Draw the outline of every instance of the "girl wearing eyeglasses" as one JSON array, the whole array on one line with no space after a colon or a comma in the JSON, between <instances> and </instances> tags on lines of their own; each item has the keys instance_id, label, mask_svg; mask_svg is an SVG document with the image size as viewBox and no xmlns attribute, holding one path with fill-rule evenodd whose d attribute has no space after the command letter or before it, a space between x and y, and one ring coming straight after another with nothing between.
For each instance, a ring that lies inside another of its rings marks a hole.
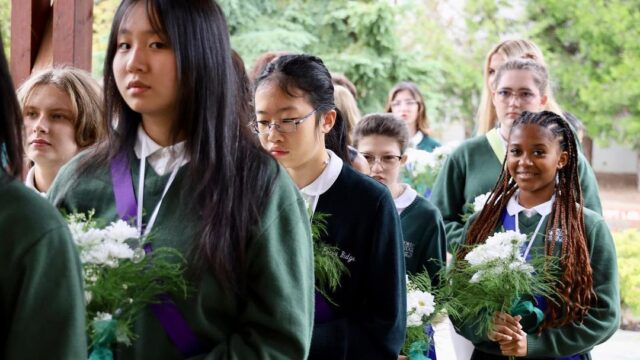
<instances>
[{"instance_id":1,"label":"girl wearing eyeglasses","mask_svg":"<svg viewBox=\"0 0 640 360\"><path fill-rule=\"evenodd\" d=\"M347 166L326 141L334 126L344 126L344 122L334 103L334 90L329 72L319 58L307 55L285 55L270 63L256 82L255 103L257 121L255 128L263 147L275 157L291 176L306 200L311 213L327 215L327 232L318 240L338 248L337 254L348 270L348 274L344 274L336 291L328 293L328 298L316 292L315 321L309 359L396 359L404 339L406 306L405 271L400 224L391 195L383 185Z\"/></svg>"},{"instance_id":2,"label":"girl wearing eyeglasses","mask_svg":"<svg viewBox=\"0 0 640 360\"><path fill-rule=\"evenodd\" d=\"M439 142L429 136L429 121L423 96L416 84L409 82L400 82L393 87L389 93L387 102L384 111L392 113L403 120L407 125L409 131L410 141L409 146L430 152L435 148L441 146Z\"/></svg>"},{"instance_id":3,"label":"girl wearing eyeglasses","mask_svg":"<svg viewBox=\"0 0 640 360\"><path fill-rule=\"evenodd\" d=\"M436 180L431 200L440 210L444 219L447 234L448 248L452 250L462 241L461 234L464 223L460 215L465 213L464 206L468 203L473 203L476 196L489 192L500 174L506 155L506 141L513 122L523 111L538 112L547 109L549 98L547 93L549 77L546 67L530 59L519 58L507 61L498 68L492 83L492 100L500 127L487 133L465 141L452 153L445 163ZM587 176L582 176L589 167L581 153L578 162L581 172L580 181L585 201L585 208L601 210L596 181Z\"/></svg>"},{"instance_id":4,"label":"girl wearing eyeglasses","mask_svg":"<svg viewBox=\"0 0 640 360\"><path fill-rule=\"evenodd\" d=\"M303 201L291 180L270 156L259 147L247 125L251 116L242 100L247 100L233 66L228 31L221 8L211 0L123 0L116 12L106 56L104 73L107 119L102 125L110 137L98 149L80 154L62 169L48 194L57 206L69 212L87 212L94 209L96 218L107 221L123 218L137 224L140 234L150 236L151 248L172 247L187 259L186 279L193 291L141 311L135 325L137 338L131 346L119 346L116 355L118 359L178 359L197 358L220 359L305 359L310 345L313 317L313 255L309 225Z\"/></svg>"}]
</instances>

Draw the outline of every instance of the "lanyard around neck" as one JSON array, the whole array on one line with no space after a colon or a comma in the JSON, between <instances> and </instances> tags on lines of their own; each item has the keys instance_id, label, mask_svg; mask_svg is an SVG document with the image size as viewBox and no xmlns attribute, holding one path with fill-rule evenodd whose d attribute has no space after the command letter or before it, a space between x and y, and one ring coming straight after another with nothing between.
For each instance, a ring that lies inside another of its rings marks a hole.
<instances>
[{"instance_id":1,"label":"lanyard around neck","mask_svg":"<svg viewBox=\"0 0 640 360\"><path fill-rule=\"evenodd\" d=\"M138 186L137 220L137 230L141 237L149 234L156 220L160 208L164 198L175 178L179 169L183 163L184 156L179 157L176 162L159 201L156 205L143 232L142 221L144 190L144 183L147 153L146 145L143 141L140 159L139 179Z\"/></svg>"},{"instance_id":2,"label":"lanyard around neck","mask_svg":"<svg viewBox=\"0 0 640 360\"><path fill-rule=\"evenodd\" d=\"M529 241L524 253L523 254L523 258L526 259L534 242L535 238L537 235L543 223L547 216L548 215L543 215L538 223L532 236ZM515 214L515 220L516 232L520 234L519 225L519 212Z\"/></svg>"}]
</instances>

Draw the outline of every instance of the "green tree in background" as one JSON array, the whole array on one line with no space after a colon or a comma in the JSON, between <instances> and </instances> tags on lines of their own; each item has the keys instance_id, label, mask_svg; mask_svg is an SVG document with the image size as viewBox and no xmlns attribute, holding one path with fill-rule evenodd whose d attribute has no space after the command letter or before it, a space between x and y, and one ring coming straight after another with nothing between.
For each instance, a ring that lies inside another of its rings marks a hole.
<instances>
[{"instance_id":1,"label":"green tree in background","mask_svg":"<svg viewBox=\"0 0 640 360\"><path fill-rule=\"evenodd\" d=\"M320 56L332 71L345 73L358 87L362 112L381 111L389 89L396 81L407 80L416 82L424 93L430 118L437 129L454 120L464 120L468 135L472 133L482 82L482 66L486 52L497 42L507 37L533 38L543 50L548 61L560 104L583 120L590 135L596 139L621 141L640 149L640 81L640 25L640 2L624 0L525 0L514 2L503 0L469 0L461 3L442 0L335 0L330 2L319 0L220 0L228 21L233 46L249 66L259 54L271 50L311 53ZM95 77L101 77L107 41L113 16L119 0L94 0L93 69ZM0 23L7 53L9 48L10 0L0 0Z\"/></svg>"},{"instance_id":2,"label":"green tree in background","mask_svg":"<svg viewBox=\"0 0 640 360\"><path fill-rule=\"evenodd\" d=\"M11 0L0 0L0 31L2 34L2 40L4 48L4 52L8 58L10 55L10 29L11 21L10 23L11 7Z\"/></svg>"},{"instance_id":3,"label":"green tree in background","mask_svg":"<svg viewBox=\"0 0 640 360\"><path fill-rule=\"evenodd\" d=\"M529 21L533 24L532 35L545 49L546 53L551 54L550 62L557 84L557 92L561 105L579 117L586 125L590 135L603 140L611 139L626 143L640 150L640 75L640 2L620 0L540 0L528 2Z\"/></svg>"},{"instance_id":4,"label":"green tree in background","mask_svg":"<svg viewBox=\"0 0 640 360\"><path fill-rule=\"evenodd\" d=\"M94 15L92 47L92 72L94 77L101 78L103 73L104 62L112 21L116 10L121 0L94 0L93 17Z\"/></svg>"},{"instance_id":5,"label":"green tree in background","mask_svg":"<svg viewBox=\"0 0 640 360\"><path fill-rule=\"evenodd\" d=\"M220 0L228 20L233 46L243 57L248 67L261 52L272 50L280 50L298 53L305 52L321 57L331 71L343 73L353 81L358 88L360 105L365 112L381 111L385 101L387 92L396 81L410 79L419 82L426 82L432 75L428 63L413 54L402 52L396 33L396 14L398 9L387 1L382 0L372 1L270 1Z\"/></svg>"}]
</instances>

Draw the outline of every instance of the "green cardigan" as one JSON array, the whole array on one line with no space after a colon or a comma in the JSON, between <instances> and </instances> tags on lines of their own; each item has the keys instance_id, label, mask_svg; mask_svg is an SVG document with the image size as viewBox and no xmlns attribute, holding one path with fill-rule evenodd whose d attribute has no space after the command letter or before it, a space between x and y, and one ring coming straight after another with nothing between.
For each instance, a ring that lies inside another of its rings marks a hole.
<instances>
[{"instance_id":1,"label":"green cardigan","mask_svg":"<svg viewBox=\"0 0 640 360\"><path fill-rule=\"evenodd\" d=\"M444 224L442 218L438 209L426 199L419 195L416 198L400 215L404 244L404 251L406 268L407 274L414 274L422 271L426 269L430 276L434 287L438 287L439 283L437 274L444 265L446 261L446 241Z\"/></svg>"},{"instance_id":2,"label":"green cardigan","mask_svg":"<svg viewBox=\"0 0 640 360\"><path fill-rule=\"evenodd\" d=\"M86 359L87 349L85 329L84 297L80 264L68 227L58 212L42 197L16 180L12 180L0 169L0 358L9 360L18 359Z\"/></svg>"},{"instance_id":3,"label":"green cardigan","mask_svg":"<svg viewBox=\"0 0 640 360\"><path fill-rule=\"evenodd\" d=\"M196 291L186 299L175 297L176 304L193 331L210 351L193 359L301 359L306 357L309 349L313 325L314 297L313 257L309 221L302 198L284 170L280 169L270 199L259 224L246 224L253 228L255 235L246 252L248 295L243 297L228 293L213 273L205 271L200 277L188 276ZM96 209L95 217L111 221L117 219L110 169L105 167L76 178L75 171L78 161L78 156L62 169L48 193L55 205L65 210L83 212ZM160 208L152 234L155 247L173 247L186 255L197 239L200 220L198 211L190 196L185 165L179 171ZM180 354L150 310L146 309L140 316L135 326L135 332L139 337L131 347L120 346L117 353L117 359L181 359ZM169 175L158 176L147 163L144 193L144 222L146 222L161 195ZM131 161L133 183L138 184L138 159Z\"/></svg>"},{"instance_id":4,"label":"green cardigan","mask_svg":"<svg viewBox=\"0 0 640 360\"><path fill-rule=\"evenodd\" d=\"M586 354L595 346L602 343L612 336L619 327L620 315L620 294L617 268L616 251L611 233L603 218L599 214L584 208L584 218L587 240L587 244L593 275L593 286L597 299L581 323L574 322L559 328L546 329L539 335L530 333L527 337L528 352L527 357L536 358L549 358L567 356L578 354ZM459 333L474 343L477 349L487 353L500 354L498 343L489 341L486 336L476 336L474 328L468 326L456 327ZM519 216L519 227L521 232L530 235L534 232L537 224L541 217L538 213L530 218ZM544 231L540 231L534 241L531 252L533 256L544 253ZM465 235L469 225L477 218L478 214L474 214L462 231ZM543 223L540 229L546 229L548 218ZM453 319L456 325L460 324L459 320ZM556 246L559 252L560 246Z\"/></svg>"},{"instance_id":5,"label":"green cardigan","mask_svg":"<svg viewBox=\"0 0 640 360\"><path fill-rule=\"evenodd\" d=\"M476 196L489 192L494 188L503 166L494 153L485 135L481 135L467 140L454 150L443 166L435 182L431 197L432 203L439 208L443 217L446 230L448 250L451 251L462 241L461 234L464 224L460 216L464 213L464 204L473 203ZM585 207L601 214L602 212L597 181L593 171L582 154L579 152L579 174Z\"/></svg>"}]
</instances>

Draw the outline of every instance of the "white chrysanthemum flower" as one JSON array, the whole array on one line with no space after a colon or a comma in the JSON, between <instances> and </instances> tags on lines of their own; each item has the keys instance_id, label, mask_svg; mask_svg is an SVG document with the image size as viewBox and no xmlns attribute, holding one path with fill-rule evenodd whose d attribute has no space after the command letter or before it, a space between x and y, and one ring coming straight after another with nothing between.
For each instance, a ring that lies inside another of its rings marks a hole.
<instances>
[{"instance_id":1,"label":"white chrysanthemum flower","mask_svg":"<svg viewBox=\"0 0 640 360\"><path fill-rule=\"evenodd\" d=\"M122 220L117 221L112 223L104 229L104 233L107 238L111 240L119 242L123 242L129 239L133 239L138 238L138 232L136 228L131 226L126 222Z\"/></svg>"},{"instance_id":2,"label":"white chrysanthemum flower","mask_svg":"<svg viewBox=\"0 0 640 360\"><path fill-rule=\"evenodd\" d=\"M418 303L417 312L423 316L430 316L434 312L435 308L435 300L433 295L427 292L419 292L419 296Z\"/></svg>"},{"instance_id":3,"label":"white chrysanthemum flower","mask_svg":"<svg viewBox=\"0 0 640 360\"><path fill-rule=\"evenodd\" d=\"M104 312L97 312L95 317L94 317L93 321L110 320L112 320L112 314Z\"/></svg>"},{"instance_id":4,"label":"white chrysanthemum flower","mask_svg":"<svg viewBox=\"0 0 640 360\"><path fill-rule=\"evenodd\" d=\"M514 231L509 231L505 232L497 233L487 239L485 243L477 246L466 255L465 258L472 266L483 264L494 260L516 258L519 256L519 251L520 247L526 240L526 235L518 233Z\"/></svg>"},{"instance_id":5,"label":"white chrysanthemum flower","mask_svg":"<svg viewBox=\"0 0 640 360\"><path fill-rule=\"evenodd\" d=\"M407 326L410 327L417 326L421 326L422 324L422 316L414 312L414 313L409 314L407 317Z\"/></svg>"},{"instance_id":6,"label":"white chrysanthemum flower","mask_svg":"<svg viewBox=\"0 0 640 360\"><path fill-rule=\"evenodd\" d=\"M91 228L86 230L83 229L84 225L80 224L73 224L70 228L74 242L78 247L82 248L91 247L96 245L100 243L104 237L104 234L102 230L96 229Z\"/></svg>"},{"instance_id":7,"label":"white chrysanthemum flower","mask_svg":"<svg viewBox=\"0 0 640 360\"><path fill-rule=\"evenodd\" d=\"M417 314L422 317L431 315L435 309L435 299L433 295L427 292L422 291L418 290L413 290L415 291L410 291L407 295L407 306L408 312Z\"/></svg>"},{"instance_id":8,"label":"white chrysanthemum flower","mask_svg":"<svg viewBox=\"0 0 640 360\"><path fill-rule=\"evenodd\" d=\"M531 274L536 270L530 264L526 263L524 259L520 258L513 262L514 263L509 264L509 270L514 271L518 271L527 274Z\"/></svg>"},{"instance_id":9,"label":"white chrysanthemum flower","mask_svg":"<svg viewBox=\"0 0 640 360\"><path fill-rule=\"evenodd\" d=\"M483 209L486 204L487 200L488 200L491 193L492 192L487 192L487 193L476 196L473 203L473 211L475 212L479 212Z\"/></svg>"},{"instance_id":10,"label":"white chrysanthemum flower","mask_svg":"<svg viewBox=\"0 0 640 360\"><path fill-rule=\"evenodd\" d=\"M91 302L92 298L92 293L89 291L85 290L84 292L85 300L85 304L89 304Z\"/></svg>"},{"instance_id":11,"label":"white chrysanthemum flower","mask_svg":"<svg viewBox=\"0 0 640 360\"><path fill-rule=\"evenodd\" d=\"M102 244L101 248L107 255L108 260L104 263L108 266L112 267L116 267L119 260L128 259L132 259L134 255L134 251L125 243L110 242L106 242Z\"/></svg>"},{"instance_id":12,"label":"white chrysanthemum flower","mask_svg":"<svg viewBox=\"0 0 640 360\"><path fill-rule=\"evenodd\" d=\"M113 241L106 241L96 246L81 252L80 256L83 263L86 263L100 265L105 265L111 267L117 267L119 260L128 259L132 259L134 255L134 251L125 243L120 243Z\"/></svg>"},{"instance_id":13,"label":"white chrysanthemum flower","mask_svg":"<svg viewBox=\"0 0 640 360\"><path fill-rule=\"evenodd\" d=\"M480 270L475 273L474 274L470 280L470 283L478 283L483 279L485 272L482 270Z\"/></svg>"}]
</instances>

